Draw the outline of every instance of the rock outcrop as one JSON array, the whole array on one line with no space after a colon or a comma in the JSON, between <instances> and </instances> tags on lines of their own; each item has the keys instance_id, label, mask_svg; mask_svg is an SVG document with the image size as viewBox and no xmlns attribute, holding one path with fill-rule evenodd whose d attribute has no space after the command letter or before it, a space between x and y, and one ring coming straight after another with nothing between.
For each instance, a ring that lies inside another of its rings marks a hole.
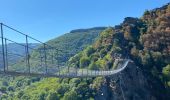
<instances>
[{"instance_id":1,"label":"rock outcrop","mask_svg":"<svg viewBox=\"0 0 170 100\"><path fill-rule=\"evenodd\" d=\"M146 72L140 69L142 68L137 67L134 63L135 62L129 62L129 63L125 70L124 70L119 74L113 76L107 77L106 76L105 81L98 92L95 98L97 100L166 100L166 96L164 94L164 96L159 94L158 96L156 92L154 87L153 85L152 87L153 83L158 84L160 84L159 81L151 82L149 81L150 77L147 73L148 72L144 73ZM159 90L161 91L159 92L165 92L163 91ZM160 87L163 88L165 87Z\"/></svg>"}]
</instances>

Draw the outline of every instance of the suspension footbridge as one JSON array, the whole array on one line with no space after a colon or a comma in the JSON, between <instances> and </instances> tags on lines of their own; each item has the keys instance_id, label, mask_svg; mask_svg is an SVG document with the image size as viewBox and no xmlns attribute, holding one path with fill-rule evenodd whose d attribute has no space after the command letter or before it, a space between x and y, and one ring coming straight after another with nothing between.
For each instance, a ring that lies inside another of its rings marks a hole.
<instances>
[{"instance_id":1,"label":"suspension footbridge","mask_svg":"<svg viewBox=\"0 0 170 100\"><path fill-rule=\"evenodd\" d=\"M1 38L1 43L0 58L0 74L10 75L15 76L25 76L46 77L57 77L64 78L89 77L108 76L113 75L119 73L124 70L127 66L130 60L128 59L115 59L116 68L115 69L103 70L93 70L82 68L73 67L69 67L69 65L61 63L60 64L60 59L63 53L67 53L69 52L64 52L61 50L57 49L50 45L42 42L32 37L13 28L9 26L2 23L0 23L0 29L1 35L0 40ZM17 47L21 48L23 52L23 54L16 52L11 51L8 46L9 44L13 44L17 45ZM39 47L35 48L31 48L31 43L35 43L39 44ZM10 33L14 36L16 37L16 40L12 39L10 39ZM13 61L12 57L17 57L18 59L17 61ZM25 42L18 42L17 43L17 39L21 39ZM23 38L19 38L17 35L21 36ZM69 57L65 59L69 60Z\"/></svg>"}]
</instances>

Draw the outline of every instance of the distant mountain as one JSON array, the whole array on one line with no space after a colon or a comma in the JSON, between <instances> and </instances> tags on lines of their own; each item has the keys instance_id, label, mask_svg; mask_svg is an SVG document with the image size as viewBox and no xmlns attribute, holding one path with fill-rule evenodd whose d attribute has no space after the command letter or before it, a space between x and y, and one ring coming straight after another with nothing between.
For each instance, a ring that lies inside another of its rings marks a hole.
<instances>
[{"instance_id":1,"label":"distant mountain","mask_svg":"<svg viewBox=\"0 0 170 100\"><path fill-rule=\"evenodd\" d=\"M19 45L14 43L11 43L7 44L8 59L9 63L10 64L17 63L18 60L24 57L21 56L25 56L25 47ZM40 45L37 43L30 43L29 46L31 48L36 48ZM2 45L0 45L0 62L4 62L3 61L2 50ZM30 54L32 51L30 48L29 50ZM2 64L2 63L0 65L1 69L3 65ZM26 45L24 43L20 43L22 45Z\"/></svg>"},{"instance_id":2,"label":"distant mountain","mask_svg":"<svg viewBox=\"0 0 170 100\"><path fill-rule=\"evenodd\" d=\"M22 55L25 53L25 48L24 47L14 43L10 43L6 46L8 47L8 52L15 53ZM35 48L38 47L39 44L37 43L30 43L28 44L30 48ZM2 51L2 45L0 45L0 51ZM18 44L25 45L27 44L21 43ZM32 49L28 49L30 50Z\"/></svg>"},{"instance_id":3,"label":"distant mountain","mask_svg":"<svg viewBox=\"0 0 170 100\"><path fill-rule=\"evenodd\" d=\"M94 34L96 30L96 32L100 30L105 30L107 28L105 27L93 27L95 28L82 29L76 29L69 32L72 33L77 33L86 32L90 32L90 34L93 30Z\"/></svg>"}]
</instances>

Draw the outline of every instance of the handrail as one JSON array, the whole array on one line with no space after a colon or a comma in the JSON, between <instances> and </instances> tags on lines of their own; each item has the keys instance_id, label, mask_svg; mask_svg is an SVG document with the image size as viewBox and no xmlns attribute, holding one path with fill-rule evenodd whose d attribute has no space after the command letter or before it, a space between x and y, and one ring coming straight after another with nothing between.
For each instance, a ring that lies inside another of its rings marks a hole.
<instances>
[{"instance_id":1,"label":"handrail","mask_svg":"<svg viewBox=\"0 0 170 100\"><path fill-rule=\"evenodd\" d=\"M96 73L96 70L90 70L88 71L92 73L91 75L83 72L83 74L81 73L77 74L69 73L70 74L66 73L62 74L63 73L58 74L44 73L29 73L25 72L13 71L9 71L3 72L5 71L0 71L0 74L3 74L17 76L27 76L42 77L52 77L67 78L78 78L89 77L93 77L108 76L114 75L118 73L119 73L124 70L127 66L130 60L128 59L127 59L120 69L113 70L109 71L97 71ZM64 66L60 67L63 68L67 68ZM53 70L55 69L54 67ZM96 74L97 73L99 74Z\"/></svg>"}]
</instances>

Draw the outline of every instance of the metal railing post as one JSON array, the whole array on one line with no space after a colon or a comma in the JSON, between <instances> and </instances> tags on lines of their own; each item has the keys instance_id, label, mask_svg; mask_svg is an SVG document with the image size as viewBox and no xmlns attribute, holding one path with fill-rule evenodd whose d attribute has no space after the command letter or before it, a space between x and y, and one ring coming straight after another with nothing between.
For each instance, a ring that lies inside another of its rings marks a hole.
<instances>
[{"instance_id":1,"label":"metal railing post","mask_svg":"<svg viewBox=\"0 0 170 100\"><path fill-rule=\"evenodd\" d=\"M45 60L45 73L47 74L48 73L47 70L47 61L46 48L46 44L44 44L44 57L45 55L44 59L45 58L44 62Z\"/></svg>"},{"instance_id":2,"label":"metal railing post","mask_svg":"<svg viewBox=\"0 0 170 100\"><path fill-rule=\"evenodd\" d=\"M5 66L6 68L5 61L6 63L5 58L4 45L4 40L3 27L3 23L0 23L1 31L1 36L2 42L1 40L2 44L2 51L3 59L3 63L4 73L6 70Z\"/></svg>"},{"instance_id":3,"label":"metal railing post","mask_svg":"<svg viewBox=\"0 0 170 100\"><path fill-rule=\"evenodd\" d=\"M31 72L30 67L30 59L29 61L30 58L29 51L28 47L29 49L28 39L28 35L24 35L26 36L26 55L27 65L29 73Z\"/></svg>"},{"instance_id":4,"label":"metal railing post","mask_svg":"<svg viewBox=\"0 0 170 100\"><path fill-rule=\"evenodd\" d=\"M6 57L5 56L6 59L6 69L8 72L8 52L7 43L7 39L5 37L5 51L6 55L5 53Z\"/></svg>"},{"instance_id":5,"label":"metal railing post","mask_svg":"<svg viewBox=\"0 0 170 100\"><path fill-rule=\"evenodd\" d=\"M39 52L40 54L40 58L41 68L43 65L43 58L41 48Z\"/></svg>"}]
</instances>

